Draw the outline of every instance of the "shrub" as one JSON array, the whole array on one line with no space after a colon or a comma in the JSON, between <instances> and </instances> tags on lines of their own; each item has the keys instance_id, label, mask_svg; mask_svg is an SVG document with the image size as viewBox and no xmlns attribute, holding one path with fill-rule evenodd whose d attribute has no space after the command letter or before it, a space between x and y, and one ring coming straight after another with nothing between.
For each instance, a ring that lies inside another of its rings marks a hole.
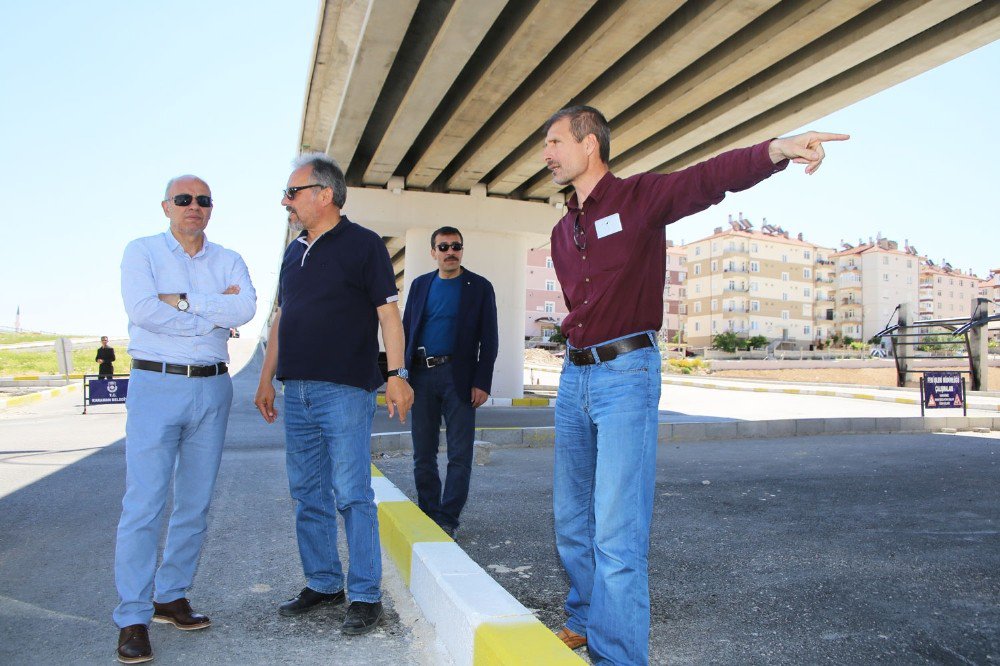
<instances>
[{"instance_id":1,"label":"shrub","mask_svg":"<svg viewBox=\"0 0 1000 666\"><path fill-rule=\"evenodd\" d=\"M761 335L756 335L751 337L747 340L747 344L749 349L759 348L763 348L767 346L769 341L765 336Z\"/></svg>"},{"instance_id":2,"label":"shrub","mask_svg":"<svg viewBox=\"0 0 1000 666\"><path fill-rule=\"evenodd\" d=\"M712 348L721 350L730 353L734 352L739 348L745 348L745 341L740 339L735 332L726 332L716 335L713 339L712 344Z\"/></svg>"}]
</instances>

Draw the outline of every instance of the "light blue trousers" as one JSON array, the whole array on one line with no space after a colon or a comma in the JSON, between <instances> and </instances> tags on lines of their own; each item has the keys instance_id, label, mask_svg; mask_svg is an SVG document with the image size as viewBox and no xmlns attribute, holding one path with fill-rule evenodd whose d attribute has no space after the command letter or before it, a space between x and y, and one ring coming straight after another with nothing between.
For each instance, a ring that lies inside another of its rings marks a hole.
<instances>
[{"instance_id":1,"label":"light blue trousers","mask_svg":"<svg viewBox=\"0 0 1000 666\"><path fill-rule=\"evenodd\" d=\"M557 549L571 584L566 603L568 628L587 637L590 655L595 664L638 665L647 664L650 616L647 561L654 492L660 386L660 353L652 346L623 354L610 362L575 367L567 359L562 372L555 411L554 511Z\"/></svg>"},{"instance_id":2,"label":"light blue trousers","mask_svg":"<svg viewBox=\"0 0 1000 666\"><path fill-rule=\"evenodd\" d=\"M203 378L194 378L134 369L131 375L127 400L126 447L127 478L116 542L115 575L120 601L112 616L119 627L150 623L153 613L152 601L169 602L185 596L193 581L207 526L207 516L221 457L232 399L232 382L229 374ZM157 568L157 548L167 496L173 476L173 504L161 563Z\"/></svg>"}]
</instances>

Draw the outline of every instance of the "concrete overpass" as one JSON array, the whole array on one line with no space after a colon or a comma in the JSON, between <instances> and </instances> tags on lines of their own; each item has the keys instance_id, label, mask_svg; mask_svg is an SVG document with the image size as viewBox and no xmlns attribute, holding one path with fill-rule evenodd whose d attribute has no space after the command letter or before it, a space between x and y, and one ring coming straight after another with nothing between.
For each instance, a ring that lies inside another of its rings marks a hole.
<instances>
[{"instance_id":1,"label":"concrete overpass","mask_svg":"<svg viewBox=\"0 0 1000 666\"><path fill-rule=\"evenodd\" d=\"M489 277L497 288L501 323L501 348L494 394L501 398L521 395L525 249L545 244L566 196L542 168L540 126L551 113L567 104L586 103L602 109L612 126L612 170L621 177L648 170L670 172L727 149L780 135L1000 38L1000 2L963 0L328 0L320 3L317 34L302 123L301 149L327 151L343 165L350 186L346 213L384 236L402 292L413 277L434 268L428 255L429 231L446 223L461 228L467 237L466 264Z\"/></svg>"}]
</instances>

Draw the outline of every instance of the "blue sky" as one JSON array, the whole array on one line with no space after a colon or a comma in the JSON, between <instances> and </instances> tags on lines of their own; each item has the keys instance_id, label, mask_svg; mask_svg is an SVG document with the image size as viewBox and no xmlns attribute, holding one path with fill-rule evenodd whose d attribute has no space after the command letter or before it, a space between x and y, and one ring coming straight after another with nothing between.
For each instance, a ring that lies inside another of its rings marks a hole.
<instances>
[{"instance_id":1,"label":"blue sky","mask_svg":"<svg viewBox=\"0 0 1000 666\"><path fill-rule=\"evenodd\" d=\"M22 2L0 3L0 22L6 32L0 43L0 196L5 208L0 225L0 325L11 326L19 304L25 328L78 334L125 334L128 325L121 305L118 267L124 245L133 238L162 231L167 223L159 206L166 180L180 173L197 173L210 183L217 204L208 230L209 238L242 253L259 293L259 310L265 311L273 293L286 225L279 198L296 151L318 8L316 0L228 2ZM853 134L851 142L831 147L827 164L813 177L787 172L670 228L669 238L691 242L740 211L759 226L761 218L828 246L881 234L911 243L934 258L981 274L1000 265L1000 171L996 161L1000 146L995 124L1000 102L1000 43L994 43L808 126Z\"/></svg>"}]
</instances>

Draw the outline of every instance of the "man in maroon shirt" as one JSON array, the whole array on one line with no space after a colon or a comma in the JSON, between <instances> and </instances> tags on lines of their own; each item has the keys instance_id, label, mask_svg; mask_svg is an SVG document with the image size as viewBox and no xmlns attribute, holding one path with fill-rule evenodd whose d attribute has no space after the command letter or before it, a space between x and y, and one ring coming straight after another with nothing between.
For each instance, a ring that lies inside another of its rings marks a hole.
<instances>
[{"instance_id":1,"label":"man in maroon shirt","mask_svg":"<svg viewBox=\"0 0 1000 666\"><path fill-rule=\"evenodd\" d=\"M727 192L745 190L787 166L789 160L806 165L806 174L815 173L824 158L823 142L849 139L847 135L810 132L731 151L671 174L642 173L622 180L609 173L610 127L600 111L579 105L558 111L546 122L544 159L557 184L573 186L566 214L553 229L551 239L553 261L569 310L561 328L569 341L556 404L555 425L554 507L557 548L570 580L565 627L557 634L571 649L587 645L594 663L643 664L648 662L649 605L647 556L654 490L661 360L655 339L662 322L662 297L665 275L665 236L663 227L721 201Z\"/></svg>"}]
</instances>

